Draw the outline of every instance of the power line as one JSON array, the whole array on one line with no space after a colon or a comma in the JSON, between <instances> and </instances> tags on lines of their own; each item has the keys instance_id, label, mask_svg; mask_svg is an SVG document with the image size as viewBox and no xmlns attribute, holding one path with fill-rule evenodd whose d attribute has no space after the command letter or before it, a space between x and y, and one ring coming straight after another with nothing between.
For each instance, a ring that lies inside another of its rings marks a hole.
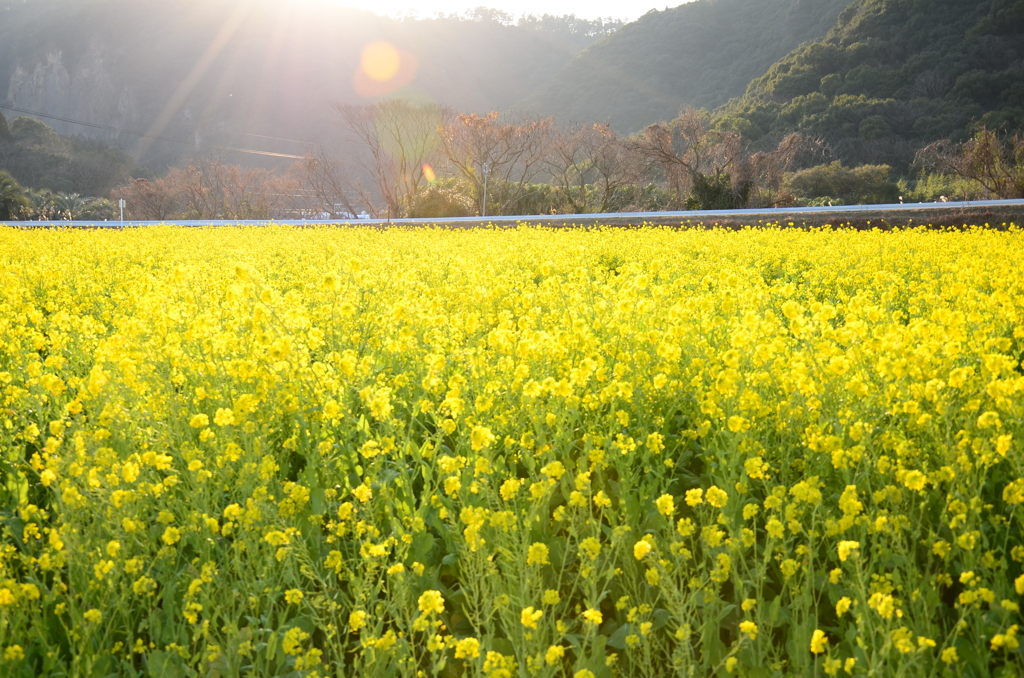
<instances>
[{"instance_id":1,"label":"power line","mask_svg":"<svg viewBox=\"0 0 1024 678\"><path fill-rule=\"evenodd\" d=\"M238 134L266 139L281 141L307 145L315 147L316 143L277 137L236 131Z\"/></svg>"},{"instance_id":2,"label":"power line","mask_svg":"<svg viewBox=\"0 0 1024 678\"><path fill-rule=\"evenodd\" d=\"M92 123L60 116L46 114L0 103L0 108L39 117L110 131L174 143L198 146L217 150L291 159L303 159L303 156L256 150L206 144L154 135L107 125Z\"/></svg>"}]
</instances>

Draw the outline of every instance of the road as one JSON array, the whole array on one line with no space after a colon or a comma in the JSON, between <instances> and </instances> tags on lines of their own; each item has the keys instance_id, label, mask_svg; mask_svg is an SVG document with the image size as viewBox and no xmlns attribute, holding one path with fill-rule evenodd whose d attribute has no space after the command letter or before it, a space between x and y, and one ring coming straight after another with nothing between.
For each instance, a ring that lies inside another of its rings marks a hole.
<instances>
[{"instance_id":1,"label":"road","mask_svg":"<svg viewBox=\"0 0 1024 678\"><path fill-rule=\"evenodd\" d=\"M685 221L723 219L741 217L758 217L772 219L774 215L812 215L817 216L837 214L881 212L948 211L952 213L968 210L976 211L999 207L1020 207L1024 213L1024 200L989 200L924 203L761 209L753 209L722 211L688 211L555 215L529 215L432 219L410 218L403 219L305 220L183 220L158 222L136 221L96 221L12 222L7 225L34 228L46 227L99 228L126 228L152 226L158 224L192 227L223 226L264 226L273 224L301 226L384 225L431 225L547 223L556 222L564 224L579 221L598 223L605 220L666 223L675 220Z\"/></svg>"}]
</instances>

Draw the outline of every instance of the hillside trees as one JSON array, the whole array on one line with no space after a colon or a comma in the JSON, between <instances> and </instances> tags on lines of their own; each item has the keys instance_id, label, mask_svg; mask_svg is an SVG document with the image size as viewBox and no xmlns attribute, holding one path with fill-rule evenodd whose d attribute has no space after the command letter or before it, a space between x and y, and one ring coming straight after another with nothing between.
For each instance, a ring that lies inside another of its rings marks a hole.
<instances>
[{"instance_id":1,"label":"hillside trees","mask_svg":"<svg viewBox=\"0 0 1024 678\"><path fill-rule=\"evenodd\" d=\"M3 113L0 111L0 143L11 142L12 138L7 120Z\"/></svg>"},{"instance_id":2,"label":"hillside trees","mask_svg":"<svg viewBox=\"0 0 1024 678\"><path fill-rule=\"evenodd\" d=\"M751 80L763 74L776 61L801 44L825 35L850 0L699 0L661 11L652 11L580 52L559 72L524 99L516 109L554 115L559 125L575 121L606 121L622 135L632 134L657 121L672 119L681 106L715 108L742 94Z\"/></svg>"},{"instance_id":3,"label":"hillside trees","mask_svg":"<svg viewBox=\"0 0 1024 678\"><path fill-rule=\"evenodd\" d=\"M7 126L6 121L0 122L0 170L5 170L23 185L35 189L47 189L57 192L99 197L108 195L111 190L125 182L132 172L136 170L133 158L123 150L93 139L63 136L45 124L33 118L23 116L15 119Z\"/></svg>"},{"instance_id":4,"label":"hillside trees","mask_svg":"<svg viewBox=\"0 0 1024 678\"><path fill-rule=\"evenodd\" d=\"M776 135L798 132L825 140L845 166L889 164L898 173L908 173L919 148L944 138L956 143L969 139L978 125L1009 133L1024 126L1024 14L1022 0L936 0L929 2L878 0L854 0L825 37L806 43L775 63L764 75L751 81L744 96L729 103L721 114L759 134Z\"/></svg>"},{"instance_id":5,"label":"hillside trees","mask_svg":"<svg viewBox=\"0 0 1024 678\"><path fill-rule=\"evenodd\" d=\"M448 103L466 111L507 110L542 84L582 49L618 26L616 22L588 21L571 17L526 17L511 24L487 20L487 13L417 19L388 17L322 0L176 0L168 3L149 0L41 0L0 4L0 99L43 113L144 132L174 110L160 136L187 141L199 134L205 143L241 148L240 132L316 142L335 114L321 102L366 103L353 86L363 47L378 40L391 43L417 58L417 91L433 101ZM155 170L185 164L193 152L189 145L155 141L147 148L138 145L140 163ZM53 127L115 141L117 133L53 122ZM181 87L190 92L185 106L173 96ZM42 99L34 99L41 90L49 93Z\"/></svg>"}]
</instances>

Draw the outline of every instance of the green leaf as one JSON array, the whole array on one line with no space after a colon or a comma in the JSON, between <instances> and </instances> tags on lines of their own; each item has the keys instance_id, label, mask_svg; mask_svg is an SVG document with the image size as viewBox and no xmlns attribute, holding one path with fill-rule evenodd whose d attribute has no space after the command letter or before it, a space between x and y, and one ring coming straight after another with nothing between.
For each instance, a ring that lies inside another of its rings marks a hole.
<instances>
[{"instance_id":1,"label":"green leaf","mask_svg":"<svg viewBox=\"0 0 1024 678\"><path fill-rule=\"evenodd\" d=\"M149 675L154 677L169 678L185 678L187 675L182 659L177 654L160 650L154 650L147 655L146 660Z\"/></svg>"},{"instance_id":2,"label":"green leaf","mask_svg":"<svg viewBox=\"0 0 1024 678\"><path fill-rule=\"evenodd\" d=\"M608 646L618 649L626 649L626 637L634 632L632 628L632 625L627 623L620 626L610 636L607 641Z\"/></svg>"}]
</instances>

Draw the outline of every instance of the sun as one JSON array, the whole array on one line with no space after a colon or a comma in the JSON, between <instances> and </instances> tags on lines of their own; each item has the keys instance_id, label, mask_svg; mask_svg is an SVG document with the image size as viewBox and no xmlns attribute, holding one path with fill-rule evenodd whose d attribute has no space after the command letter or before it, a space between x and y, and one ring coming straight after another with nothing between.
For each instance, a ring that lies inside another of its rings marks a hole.
<instances>
[{"instance_id":1,"label":"sun","mask_svg":"<svg viewBox=\"0 0 1024 678\"><path fill-rule=\"evenodd\" d=\"M395 46L385 41L376 41L369 44L361 51L361 68L370 79L379 82L386 82L397 74L401 66L401 54Z\"/></svg>"},{"instance_id":2,"label":"sun","mask_svg":"<svg viewBox=\"0 0 1024 678\"><path fill-rule=\"evenodd\" d=\"M413 82L418 69L418 61L414 54L389 42L377 40L369 43L362 48L359 64L354 75L353 85L357 93L368 98L380 97L393 92Z\"/></svg>"}]
</instances>

